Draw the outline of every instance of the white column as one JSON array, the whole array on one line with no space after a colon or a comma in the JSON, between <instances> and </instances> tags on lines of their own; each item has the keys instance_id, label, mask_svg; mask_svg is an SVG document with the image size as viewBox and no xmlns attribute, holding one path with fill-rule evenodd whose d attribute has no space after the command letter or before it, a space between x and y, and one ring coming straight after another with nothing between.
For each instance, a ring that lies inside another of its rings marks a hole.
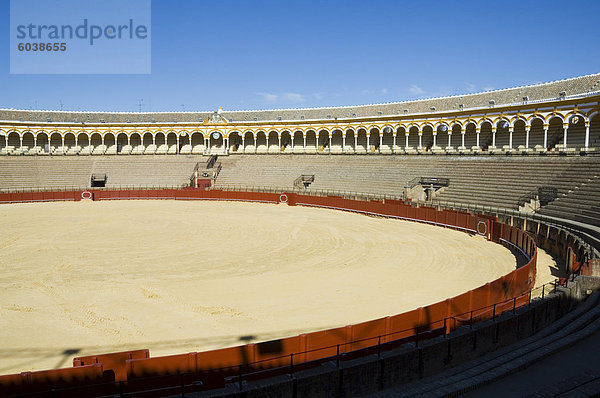
<instances>
[{"instance_id":1,"label":"white column","mask_svg":"<svg viewBox=\"0 0 600 398\"><path fill-rule=\"evenodd\" d=\"M544 125L544 151L547 151L547 145L548 131L549 127L548 125Z\"/></svg>"},{"instance_id":2,"label":"white column","mask_svg":"<svg viewBox=\"0 0 600 398\"><path fill-rule=\"evenodd\" d=\"M303 149L305 153L306 150L306 135L303 131Z\"/></svg>"},{"instance_id":3,"label":"white column","mask_svg":"<svg viewBox=\"0 0 600 398\"><path fill-rule=\"evenodd\" d=\"M278 135L278 146L280 152L281 150L281 137L279 133Z\"/></svg>"},{"instance_id":4,"label":"white column","mask_svg":"<svg viewBox=\"0 0 600 398\"><path fill-rule=\"evenodd\" d=\"M526 146L525 144L526 153L529 149L529 140L530 130L530 126L526 126Z\"/></svg>"},{"instance_id":5,"label":"white column","mask_svg":"<svg viewBox=\"0 0 600 398\"><path fill-rule=\"evenodd\" d=\"M345 153L346 139L346 132L342 132L342 152Z\"/></svg>"},{"instance_id":6,"label":"white column","mask_svg":"<svg viewBox=\"0 0 600 398\"><path fill-rule=\"evenodd\" d=\"M382 131L379 135L379 148L378 152L381 153L381 149L383 142L383 133Z\"/></svg>"},{"instance_id":7,"label":"white column","mask_svg":"<svg viewBox=\"0 0 600 398\"><path fill-rule=\"evenodd\" d=\"M331 153L331 149L332 137L332 133L329 133L328 138L329 139L328 144L328 152Z\"/></svg>"},{"instance_id":8,"label":"white column","mask_svg":"<svg viewBox=\"0 0 600 398\"><path fill-rule=\"evenodd\" d=\"M461 146L464 150L465 146L465 138L466 130L464 131L461 130Z\"/></svg>"},{"instance_id":9,"label":"white column","mask_svg":"<svg viewBox=\"0 0 600 398\"><path fill-rule=\"evenodd\" d=\"M408 151L409 139L409 134L407 131L405 134L405 151Z\"/></svg>"},{"instance_id":10,"label":"white column","mask_svg":"<svg viewBox=\"0 0 600 398\"><path fill-rule=\"evenodd\" d=\"M586 128L585 139L585 143L584 147L586 152L588 151L589 145L589 140L590 126L590 122L588 121L586 121L585 128Z\"/></svg>"},{"instance_id":11,"label":"white column","mask_svg":"<svg viewBox=\"0 0 600 398\"><path fill-rule=\"evenodd\" d=\"M102 154L104 155L106 151L105 140L105 135L103 135L102 138L102 142L103 150Z\"/></svg>"},{"instance_id":12,"label":"white column","mask_svg":"<svg viewBox=\"0 0 600 398\"><path fill-rule=\"evenodd\" d=\"M180 142L180 137L178 133L176 136L176 154L179 154Z\"/></svg>"},{"instance_id":13,"label":"white column","mask_svg":"<svg viewBox=\"0 0 600 398\"><path fill-rule=\"evenodd\" d=\"M513 137L513 131L514 129L512 125L510 128L509 126L509 150L512 150L513 146L512 147Z\"/></svg>"},{"instance_id":14,"label":"white column","mask_svg":"<svg viewBox=\"0 0 600 398\"><path fill-rule=\"evenodd\" d=\"M496 126L492 127L493 140L492 141L492 149L496 149L496 132L497 128L495 127Z\"/></svg>"},{"instance_id":15,"label":"white column","mask_svg":"<svg viewBox=\"0 0 600 398\"><path fill-rule=\"evenodd\" d=\"M223 140L224 144L224 154L226 155L230 154L229 153L230 137L225 138L224 136Z\"/></svg>"},{"instance_id":16,"label":"white column","mask_svg":"<svg viewBox=\"0 0 600 398\"><path fill-rule=\"evenodd\" d=\"M451 143L452 132L451 129L448 129L448 144L447 149L451 149L452 148Z\"/></svg>"},{"instance_id":17,"label":"white column","mask_svg":"<svg viewBox=\"0 0 600 398\"><path fill-rule=\"evenodd\" d=\"M366 150L368 154L370 151L370 133L368 132L366 132L367 143L367 147Z\"/></svg>"},{"instance_id":18,"label":"white column","mask_svg":"<svg viewBox=\"0 0 600 398\"><path fill-rule=\"evenodd\" d=\"M242 153L246 152L245 151L245 134L242 134L242 138L241 136L242 142L241 140L242 144Z\"/></svg>"},{"instance_id":19,"label":"white column","mask_svg":"<svg viewBox=\"0 0 600 398\"><path fill-rule=\"evenodd\" d=\"M564 124L566 125L563 125L564 134L563 139L563 150L566 151L567 149L567 136L568 124Z\"/></svg>"},{"instance_id":20,"label":"white column","mask_svg":"<svg viewBox=\"0 0 600 398\"><path fill-rule=\"evenodd\" d=\"M358 139L357 135L358 136L357 132L356 131L353 133L354 137L354 151L356 154Z\"/></svg>"},{"instance_id":21,"label":"white column","mask_svg":"<svg viewBox=\"0 0 600 398\"><path fill-rule=\"evenodd\" d=\"M480 128L476 128L476 146L479 150L480 146Z\"/></svg>"},{"instance_id":22,"label":"white column","mask_svg":"<svg viewBox=\"0 0 600 398\"><path fill-rule=\"evenodd\" d=\"M397 142L397 132L394 132L393 135L393 142L392 153L395 154L395 149Z\"/></svg>"},{"instance_id":23,"label":"white column","mask_svg":"<svg viewBox=\"0 0 600 398\"><path fill-rule=\"evenodd\" d=\"M78 135L76 135L75 138L75 147L78 147ZM35 145L35 137L34 139L34 147Z\"/></svg>"},{"instance_id":24,"label":"white column","mask_svg":"<svg viewBox=\"0 0 600 398\"><path fill-rule=\"evenodd\" d=\"M257 134L255 135L254 136L254 140L255 154L257 153L258 141L257 142L258 134Z\"/></svg>"},{"instance_id":25,"label":"white column","mask_svg":"<svg viewBox=\"0 0 600 398\"><path fill-rule=\"evenodd\" d=\"M21 136L19 136L20 142L20 149L22 152L23 142L23 137Z\"/></svg>"},{"instance_id":26,"label":"white column","mask_svg":"<svg viewBox=\"0 0 600 398\"><path fill-rule=\"evenodd\" d=\"M419 131L418 134L419 141L418 148L420 151L422 148L422 131Z\"/></svg>"},{"instance_id":27,"label":"white column","mask_svg":"<svg viewBox=\"0 0 600 398\"><path fill-rule=\"evenodd\" d=\"M437 148L437 141L436 143L437 135L437 131L435 132L433 132L433 147L434 149Z\"/></svg>"}]
</instances>

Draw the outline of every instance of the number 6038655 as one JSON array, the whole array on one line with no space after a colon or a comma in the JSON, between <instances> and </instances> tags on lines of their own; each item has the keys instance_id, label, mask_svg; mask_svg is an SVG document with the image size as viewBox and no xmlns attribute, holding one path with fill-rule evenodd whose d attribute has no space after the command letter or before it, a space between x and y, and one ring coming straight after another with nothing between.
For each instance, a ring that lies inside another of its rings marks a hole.
<instances>
[{"instance_id":1,"label":"number 6038655","mask_svg":"<svg viewBox=\"0 0 600 398\"><path fill-rule=\"evenodd\" d=\"M66 43L36 43L38 42L31 43L27 42L25 43L18 43L17 47L19 51L26 51L41 52L45 51L50 52L54 51L57 52L61 51L65 52L67 48Z\"/></svg>"}]
</instances>

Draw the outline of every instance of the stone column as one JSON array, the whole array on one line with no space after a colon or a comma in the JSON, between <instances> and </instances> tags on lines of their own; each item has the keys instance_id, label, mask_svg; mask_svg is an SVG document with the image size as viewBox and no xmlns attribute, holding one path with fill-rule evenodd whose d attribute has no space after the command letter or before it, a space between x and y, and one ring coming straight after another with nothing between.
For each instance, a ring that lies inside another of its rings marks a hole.
<instances>
[{"instance_id":1,"label":"stone column","mask_svg":"<svg viewBox=\"0 0 600 398\"><path fill-rule=\"evenodd\" d=\"M531 127L530 126L526 126L526 130L525 128L526 134L526 140L525 151L528 152L529 150L529 141L530 131Z\"/></svg>"},{"instance_id":2,"label":"stone column","mask_svg":"<svg viewBox=\"0 0 600 398\"><path fill-rule=\"evenodd\" d=\"M589 147L589 143L590 125L590 121L586 121L585 124L585 130L586 128L585 136L585 140L584 149L587 153Z\"/></svg>"},{"instance_id":3,"label":"stone column","mask_svg":"<svg viewBox=\"0 0 600 398\"><path fill-rule=\"evenodd\" d=\"M548 133L549 125L544 125L544 151L547 151L548 139Z\"/></svg>"}]
</instances>

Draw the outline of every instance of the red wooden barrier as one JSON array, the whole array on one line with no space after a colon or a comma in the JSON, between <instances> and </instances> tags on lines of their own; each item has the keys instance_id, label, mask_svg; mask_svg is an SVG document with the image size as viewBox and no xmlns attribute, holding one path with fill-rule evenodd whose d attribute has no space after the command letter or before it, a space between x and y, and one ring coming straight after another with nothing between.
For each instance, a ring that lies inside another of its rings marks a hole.
<instances>
[{"instance_id":1,"label":"red wooden barrier","mask_svg":"<svg viewBox=\"0 0 600 398\"><path fill-rule=\"evenodd\" d=\"M417 329L420 325L420 309L416 309L411 311L396 315L390 317L390 325L391 340L406 338L414 335Z\"/></svg>"},{"instance_id":2,"label":"red wooden barrier","mask_svg":"<svg viewBox=\"0 0 600 398\"><path fill-rule=\"evenodd\" d=\"M126 361L134 359L146 359L150 357L148 348L141 350L137 350L90 356L77 357L73 359L73 366L77 367L94 364L102 364L104 370L113 370L114 372L116 381L127 380L127 372Z\"/></svg>"},{"instance_id":3,"label":"red wooden barrier","mask_svg":"<svg viewBox=\"0 0 600 398\"><path fill-rule=\"evenodd\" d=\"M211 369L232 366L236 366L239 364L246 364L253 361L253 357L252 356L253 350L249 350L247 346L235 346L237 347L232 347L197 353L197 361L199 369Z\"/></svg>"},{"instance_id":4,"label":"red wooden barrier","mask_svg":"<svg viewBox=\"0 0 600 398\"><path fill-rule=\"evenodd\" d=\"M110 374L105 374L101 364L94 364L81 367L56 369L32 372L25 372L18 374L0 376L0 396L31 394L39 393L53 389L58 390L51 396L58 397L89 397L102 395L113 392L114 388L114 377ZM61 388L66 390L60 392Z\"/></svg>"},{"instance_id":5,"label":"red wooden barrier","mask_svg":"<svg viewBox=\"0 0 600 398\"><path fill-rule=\"evenodd\" d=\"M420 324L423 325L428 325L427 330L435 329L444 327L445 325L444 319L448 317L449 313L450 300L446 300L441 302L437 303L424 307L421 313Z\"/></svg>"},{"instance_id":6,"label":"red wooden barrier","mask_svg":"<svg viewBox=\"0 0 600 398\"><path fill-rule=\"evenodd\" d=\"M340 327L306 334L306 351L307 349L306 360L309 361L336 355L337 351L336 345L340 344L340 353L346 352L349 348L344 345L348 342L348 336L351 332L350 327Z\"/></svg>"},{"instance_id":7,"label":"red wooden barrier","mask_svg":"<svg viewBox=\"0 0 600 398\"><path fill-rule=\"evenodd\" d=\"M470 292L467 292L460 295L450 299L449 315L455 317L465 317L471 310L470 302L471 302Z\"/></svg>"},{"instance_id":8,"label":"red wooden barrier","mask_svg":"<svg viewBox=\"0 0 600 398\"><path fill-rule=\"evenodd\" d=\"M130 359L126 360L126 371L128 380L139 378L144 378L152 376L157 376L181 373L197 372L198 368L198 362L196 353L187 353L183 354L166 356L152 358L138 359Z\"/></svg>"},{"instance_id":9,"label":"red wooden barrier","mask_svg":"<svg viewBox=\"0 0 600 398\"><path fill-rule=\"evenodd\" d=\"M386 318L382 318L373 320L357 324L351 326L351 332L350 341L355 341L350 346L350 350L355 350L372 346L379 343L378 336L382 336L386 334Z\"/></svg>"},{"instance_id":10,"label":"red wooden barrier","mask_svg":"<svg viewBox=\"0 0 600 398\"><path fill-rule=\"evenodd\" d=\"M255 362L260 362L256 364L256 368L269 368L277 366L287 366L290 362L289 354L294 353L300 353L306 350L306 335L299 335L292 337L251 344L252 356ZM300 362L305 360L303 356L295 356L295 362Z\"/></svg>"}]
</instances>

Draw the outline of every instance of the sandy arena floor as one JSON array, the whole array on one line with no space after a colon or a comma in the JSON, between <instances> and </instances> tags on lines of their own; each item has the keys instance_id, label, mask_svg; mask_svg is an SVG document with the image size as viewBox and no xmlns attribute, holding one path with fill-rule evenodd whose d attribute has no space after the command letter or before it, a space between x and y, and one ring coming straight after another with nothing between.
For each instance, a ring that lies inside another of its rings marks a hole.
<instances>
[{"instance_id":1,"label":"sandy arena floor","mask_svg":"<svg viewBox=\"0 0 600 398\"><path fill-rule=\"evenodd\" d=\"M422 224L322 209L233 202L122 201L98 202L17 204L0 206L0 374L71 366L72 357L150 347L152 357L237 345L244 336L253 336L255 341L281 337L393 315L451 297L481 285L513 270L517 262L509 250L474 235ZM540 252L538 284L555 278L550 273L555 264L547 254Z\"/></svg>"}]
</instances>

